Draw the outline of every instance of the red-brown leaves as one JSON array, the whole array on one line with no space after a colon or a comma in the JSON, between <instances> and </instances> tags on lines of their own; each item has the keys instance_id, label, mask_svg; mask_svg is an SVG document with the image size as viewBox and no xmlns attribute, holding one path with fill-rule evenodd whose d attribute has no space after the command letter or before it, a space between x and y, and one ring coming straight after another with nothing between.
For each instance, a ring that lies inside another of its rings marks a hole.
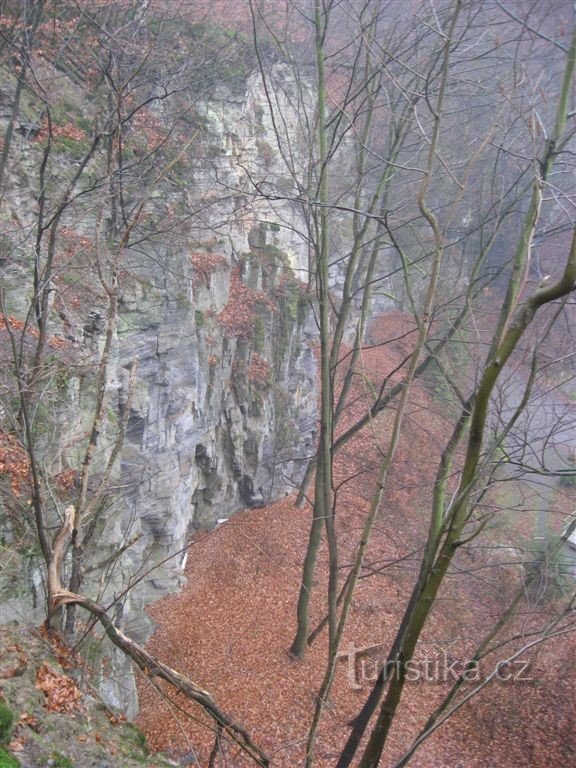
<instances>
[{"instance_id":1,"label":"red-brown leaves","mask_svg":"<svg viewBox=\"0 0 576 768\"><path fill-rule=\"evenodd\" d=\"M151 612L158 625L149 647L176 668L189 671L247 727L253 737L271 754L274 768L301 766L312 709L325 664L326 632L312 645L304 662L294 664L287 651L293 638L295 604L309 527L309 509L296 509L289 497L262 509L237 513L231 520L197 542L187 566L188 586L181 594L156 603ZM413 582L417 560L410 552L421 545L426 528L429 497L434 481L435 459L446 437L447 421L418 383L412 392L411 405L377 526L367 556L366 567L358 587L342 649L380 644L384 655L400 621ZM550 673L542 685L496 686L459 713L453 724L428 741L413 763L423 768L461 763L469 768L491 765L502 768L563 765L559 750L573 738L569 725L575 690L564 668ZM335 482L338 486L338 525L342 565L352 562L373 488L374 473L394 415L391 407L336 454ZM425 658L434 651L438 639L464 658L502 608L501 588L482 581L481 597L475 580L451 579L431 617L419 652ZM374 341L384 345L365 350L358 364L352 401L340 427L343 431L364 414L373 399L372 381L379 382L398 369L409 351L414 329L410 319L397 313L374 324ZM153 748L173 748L178 754L187 751L185 731L204 766L213 745L213 733L196 724L175 719L174 709L165 708L147 683L140 683L141 722ZM359 690L351 684L348 659L337 664L334 686L320 731L315 766L331 768L348 733L348 721L356 715L368 692L367 684ZM387 766L406 748L447 688L439 683L407 685L400 718L391 736ZM312 626L325 614L326 549L320 555L312 604ZM252 354L248 376L253 379L266 374L267 361ZM229 765L248 766L229 746ZM512 712L520 723L515 736L507 725ZM462 627L466 629L470 650L462 647ZM358 669L369 675L371 659ZM232 298L236 300L243 290L236 285ZM570 657L558 648L558 660Z\"/></svg>"},{"instance_id":2,"label":"red-brown leaves","mask_svg":"<svg viewBox=\"0 0 576 768\"><path fill-rule=\"evenodd\" d=\"M24 325L23 321L18 319L13 316L0 315L0 330L9 329L15 331L24 329Z\"/></svg>"},{"instance_id":3,"label":"red-brown leaves","mask_svg":"<svg viewBox=\"0 0 576 768\"><path fill-rule=\"evenodd\" d=\"M210 277L215 271L228 267L228 260L221 254L209 252L195 252L190 255L190 259L194 273L203 279L203 280L209 288Z\"/></svg>"},{"instance_id":4,"label":"red-brown leaves","mask_svg":"<svg viewBox=\"0 0 576 768\"><path fill-rule=\"evenodd\" d=\"M86 132L81 129L72 122L68 121L64 125L52 124L52 138L62 138L74 141L84 141L87 137ZM48 135L48 120L44 116L40 129L34 139L36 143L44 142Z\"/></svg>"},{"instance_id":5,"label":"red-brown leaves","mask_svg":"<svg viewBox=\"0 0 576 768\"><path fill-rule=\"evenodd\" d=\"M6 679L20 676L26 670L28 662L27 657L19 645L6 647L5 652L10 655L17 657L6 667L0 667L0 679Z\"/></svg>"},{"instance_id":6,"label":"red-brown leaves","mask_svg":"<svg viewBox=\"0 0 576 768\"><path fill-rule=\"evenodd\" d=\"M23 488L27 481L29 476L29 462L27 453L14 436L0 430L0 475L6 475L10 483L12 493L16 496L20 496Z\"/></svg>"},{"instance_id":7,"label":"red-brown leaves","mask_svg":"<svg viewBox=\"0 0 576 768\"><path fill-rule=\"evenodd\" d=\"M273 311L277 307L266 293L251 289L242 282L238 266L232 271L229 298L228 302L218 316L218 320L227 335L248 338L252 335L254 328L254 321L258 309Z\"/></svg>"},{"instance_id":8,"label":"red-brown leaves","mask_svg":"<svg viewBox=\"0 0 576 768\"><path fill-rule=\"evenodd\" d=\"M27 326L23 321L13 316L8 316L0 315L0 331L7 330L14 332L23 332L29 336L35 338L39 338L39 332L37 328L31 326ZM60 336L50 336L47 340L48 346L53 349L57 349L70 348L72 345L70 341L65 339Z\"/></svg>"},{"instance_id":9,"label":"red-brown leaves","mask_svg":"<svg viewBox=\"0 0 576 768\"><path fill-rule=\"evenodd\" d=\"M248 380L256 389L263 390L267 389L271 383L271 367L269 362L257 353L253 352L251 355L248 370Z\"/></svg>"},{"instance_id":10,"label":"red-brown leaves","mask_svg":"<svg viewBox=\"0 0 576 768\"><path fill-rule=\"evenodd\" d=\"M36 688L42 691L46 696L45 707L50 711L64 713L70 713L77 710L80 706L80 702L82 694L72 679L57 673L44 661L43 664L38 668L36 676Z\"/></svg>"}]
</instances>

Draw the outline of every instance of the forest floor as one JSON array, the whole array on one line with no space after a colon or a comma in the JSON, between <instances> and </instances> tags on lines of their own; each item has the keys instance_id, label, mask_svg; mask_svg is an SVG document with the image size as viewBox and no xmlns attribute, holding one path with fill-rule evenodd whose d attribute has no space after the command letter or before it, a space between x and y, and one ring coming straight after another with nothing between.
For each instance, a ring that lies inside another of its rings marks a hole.
<instances>
[{"instance_id":1,"label":"forest floor","mask_svg":"<svg viewBox=\"0 0 576 768\"><path fill-rule=\"evenodd\" d=\"M303 661L295 661L288 653L295 629L295 610L310 522L310 506L298 510L291 495L264 508L236 513L228 523L195 537L189 552L185 590L154 605L149 611L158 627L147 648L162 660L191 677L243 726L270 758L273 768L293 768L303 764L307 732L326 661L326 630L319 635ZM427 529L431 484L439 450L450 429L449 408L427 384L415 385L401 440L366 561L370 565L359 583L330 698L324 712L315 752L317 768L333 767L350 730L347 724L361 708L398 625L417 572L418 560ZM410 764L417 768L553 768L576 765L576 636L566 634L521 656L529 665L509 670L524 679L493 680L417 750ZM426 626L417 656L418 679L408 683L381 765L390 768L398 760L450 686L453 668L459 671L520 584L523 571L518 554L534 534L534 514L520 510L513 497L520 489L507 485L508 498L492 498L486 503L503 507L478 545L463 546ZM385 411L337 455L336 479L341 572L344 578L356 548L372 490L374 475L394 412ZM181 764L208 766L215 735L201 711L157 692L143 676L138 681L141 710L138 722L153 749L164 750L181 759ZM342 429L364 412L371 383L397 368L410 344L409 337L382 346L378 344L405 332L401 315L374 328L375 347L365 352L352 407L348 409ZM551 618L555 593L547 583L524 606L505 636L518 635L504 650L504 657L532 638L531 633ZM312 599L311 623L313 627L324 616L327 574L327 553L322 549ZM220 745L228 766L248 766L251 761L229 742ZM551 514L573 508L573 492L559 493L552 503ZM480 669L482 679L492 671L496 658L491 656Z\"/></svg>"}]
</instances>

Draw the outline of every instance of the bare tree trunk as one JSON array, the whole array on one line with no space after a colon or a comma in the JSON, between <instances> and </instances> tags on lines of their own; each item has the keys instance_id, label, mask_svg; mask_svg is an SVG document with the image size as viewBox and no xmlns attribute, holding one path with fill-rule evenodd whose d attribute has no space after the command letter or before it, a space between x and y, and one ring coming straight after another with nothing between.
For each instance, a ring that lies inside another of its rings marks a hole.
<instances>
[{"instance_id":1,"label":"bare tree trunk","mask_svg":"<svg viewBox=\"0 0 576 768\"><path fill-rule=\"evenodd\" d=\"M320 210L314 212L315 223L316 286L319 318L320 352L320 430L313 510L313 517L303 571L297 610L297 631L291 647L291 654L301 659L306 652L309 629L309 605L318 550L321 540L322 525L326 528L329 552L329 589L328 604L330 645L334 639L337 580L337 543L334 528L334 513L332 501L333 373L331 369L331 335L329 281L329 234L327 142L326 121L326 88L324 68L324 44L328 18L320 0L315 0L314 11L315 44L317 87L317 132L319 163L318 199L320 203Z\"/></svg>"}]
</instances>

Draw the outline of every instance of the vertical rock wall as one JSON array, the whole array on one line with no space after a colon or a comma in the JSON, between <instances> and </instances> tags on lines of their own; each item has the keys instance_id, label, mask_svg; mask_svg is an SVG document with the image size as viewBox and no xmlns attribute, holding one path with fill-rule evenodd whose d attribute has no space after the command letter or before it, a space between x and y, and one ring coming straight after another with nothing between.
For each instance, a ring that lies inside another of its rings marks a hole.
<instances>
[{"instance_id":1,"label":"vertical rock wall","mask_svg":"<svg viewBox=\"0 0 576 768\"><path fill-rule=\"evenodd\" d=\"M240 508L260 506L297 486L315 441L315 366L313 352L315 330L306 289L308 253L301 211L289 202L272 204L251 198L255 180L283 173L271 126L264 121L265 97L259 76L249 76L242 94L223 87L196 108L204 130L189 151L204 157L184 163L176 185L159 185L146 205L175 226L123 251L118 315L108 367L105 418L99 436L91 488L95 493L123 421L127 419L126 434L105 493L91 519L89 545L85 550L85 589L106 602L116 597L115 616L126 632L142 643L152 630L144 606L180 586L182 554L177 555L194 529L208 528ZM80 202L63 215L56 246L60 266L54 282L51 332L66 351L54 360L60 377L42 419L44 434L38 442L49 472L79 471L95 401L95 377L105 335L107 300L85 254L93 252L98 210ZM41 156L28 133L20 132L14 140L18 161L10 169L7 216L21 223L10 244L11 257L4 274L6 312L25 322L31 304L31 252L28 238L36 220L36 203L30 186ZM41 620L44 612L40 572L34 566L36 555L18 557L8 588L2 591L1 620ZM134 688L124 659L108 648L100 685L109 701L135 714ZM58 171L61 185L74 173L76 159L63 153ZM16 541L7 514L1 515L4 541ZM14 382L8 373L4 384L14 395ZM159 106L153 116L160 125L164 117ZM5 353L5 374L10 368L10 353ZM24 566L31 572L28 579L21 579Z\"/></svg>"}]
</instances>

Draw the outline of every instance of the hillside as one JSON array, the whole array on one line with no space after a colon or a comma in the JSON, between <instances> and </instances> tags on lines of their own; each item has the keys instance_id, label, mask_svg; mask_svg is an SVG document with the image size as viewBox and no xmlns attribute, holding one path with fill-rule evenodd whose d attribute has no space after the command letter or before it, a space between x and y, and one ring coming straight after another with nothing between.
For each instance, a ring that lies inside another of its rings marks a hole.
<instances>
[{"instance_id":1,"label":"hillside","mask_svg":"<svg viewBox=\"0 0 576 768\"><path fill-rule=\"evenodd\" d=\"M576 196L576 18L571 4L403 0L3 0L0 4L0 624L2 640L0 730L3 761L38 768L177 763L213 768L254 764L263 768L548 767L574 763L574 676L576 489L576 232L573 213ZM137 721L155 753L143 755L145 738L123 721Z\"/></svg>"},{"instance_id":2,"label":"hillside","mask_svg":"<svg viewBox=\"0 0 576 768\"><path fill-rule=\"evenodd\" d=\"M264 509L240 512L216 530L192 541L186 573L188 581L181 594L161 601L150 610L157 627L149 647L161 657L191 671L218 699L227 702L271 758L271 765L283 768L302 764L307 729L326 658L326 628L300 663L287 654L294 630L295 600L309 523L310 508L297 509L291 496ZM430 490L426 476L446 427L445 405L421 387L415 395L412 416L403 437L393 480L395 491L383 506L367 559L366 575L357 591L319 741L322 746L316 756L316 766L333 766L358 708L383 661L413 582L418 547L423 539ZM410 764L422 768L461 765L470 768L556 768L576 760L574 661L576 638L568 635L524 653L509 672L523 680L495 680L418 751ZM462 551L457 572L479 574L476 579L453 577L445 589L426 632L419 669L422 674L409 686L399 725L393 732L390 755L381 765L392 767L422 726L427 712L440 700L495 616L502 611L521 573L514 561L495 569L500 553L472 546ZM192 723L167 692L165 701L142 676L137 683L142 708L138 721L153 747L207 765L215 735L195 708ZM338 476L350 478L342 492L338 519L342 563L352 560L369 497L370 480L387 427L382 417L369 434L363 433L338 458ZM370 378L393 370L403 357L401 344L373 348L363 355L363 375ZM543 604L525 608L516 626L520 633L509 649L542 622ZM328 558L324 550L315 588L313 627L322 617ZM403 325L400 317L384 316L373 331L377 341L393 337ZM220 747L229 765L250 765L225 738ZM512 545L519 535L530 536L528 520L510 525L503 540ZM560 512L574 505L574 492L558 496L553 507ZM485 679L495 663L490 656L481 665L475 683ZM362 386L355 392L357 409L362 410ZM348 653L358 648L356 659Z\"/></svg>"},{"instance_id":3,"label":"hillside","mask_svg":"<svg viewBox=\"0 0 576 768\"><path fill-rule=\"evenodd\" d=\"M124 768L169 768L177 764L158 754L149 756L144 735L120 713L111 711L99 697L93 683L90 670L59 640L46 634L41 628L1 626L0 631L1 662L0 667L0 745L6 745L12 752L12 762L0 746L0 765L4 768L40 768L46 766L57 768L98 768L120 765Z\"/></svg>"}]
</instances>

